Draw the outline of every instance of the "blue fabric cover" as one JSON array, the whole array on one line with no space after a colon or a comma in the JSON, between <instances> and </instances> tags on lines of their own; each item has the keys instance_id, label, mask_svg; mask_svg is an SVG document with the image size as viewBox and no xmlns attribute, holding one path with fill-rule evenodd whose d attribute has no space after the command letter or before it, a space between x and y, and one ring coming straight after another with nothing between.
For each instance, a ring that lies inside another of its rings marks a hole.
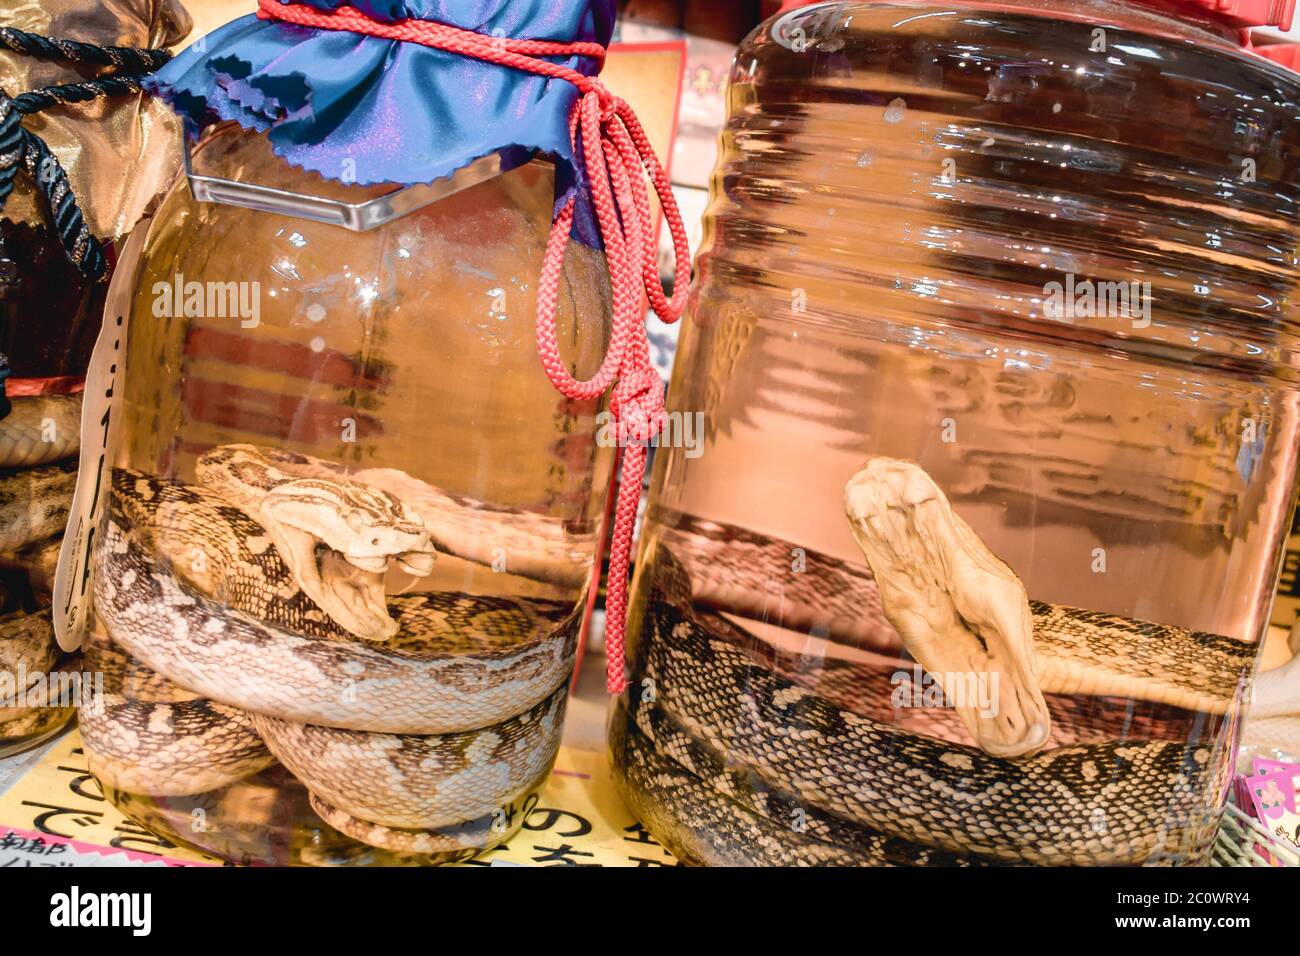
<instances>
[{"instance_id":1,"label":"blue fabric cover","mask_svg":"<svg viewBox=\"0 0 1300 956\"><path fill-rule=\"evenodd\" d=\"M251 14L230 22L189 47L150 79L147 85L197 128L222 119L265 132L275 152L290 163L332 179L361 183L428 184L493 151L503 151L509 164L521 163L537 151L548 155L557 163L557 206L577 189L580 202L574 237L597 246L582 174L575 164L568 132L568 114L578 94L572 85L415 44L262 20ZM615 0L354 0L350 5L377 20L425 19L493 36L608 45L615 20ZM570 57L556 60L584 74L595 73L596 63L588 58ZM304 0L324 11L345 5L344 0Z\"/></svg>"}]
</instances>

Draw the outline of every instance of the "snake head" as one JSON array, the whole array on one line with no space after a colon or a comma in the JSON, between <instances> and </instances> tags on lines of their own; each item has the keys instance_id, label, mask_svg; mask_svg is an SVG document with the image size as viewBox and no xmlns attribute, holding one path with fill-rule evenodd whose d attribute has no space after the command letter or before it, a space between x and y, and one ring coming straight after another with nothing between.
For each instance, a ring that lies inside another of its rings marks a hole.
<instances>
[{"instance_id":1,"label":"snake head","mask_svg":"<svg viewBox=\"0 0 1300 956\"><path fill-rule=\"evenodd\" d=\"M943 492L917 464L895 459L873 458L846 484L845 508L852 532L875 576L885 614L898 632L906 649L944 690L979 747L1000 758L1022 756L1042 748L1050 735L1050 714L1037 681L1032 617L1023 583L952 509Z\"/></svg>"},{"instance_id":2,"label":"snake head","mask_svg":"<svg viewBox=\"0 0 1300 956\"><path fill-rule=\"evenodd\" d=\"M418 577L432 572L435 553L422 519L390 493L342 479L301 478L283 482L268 491L260 506L259 517L302 590L348 632L368 640L388 640L399 628L386 609L384 578L391 560Z\"/></svg>"},{"instance_id":3,"label":"snake head","mask_svg":"<svg viewBox=\"0 0 1300 956\"><path fill-rule=\"evenodd\" d=\"M322 539L330 547L337 551L350 563L364 571L385 571L390 560L395 560L404 571L419 577L432 573L436 553L421 517L399 500L386 492L367 488L362 492L351 495L341 511L341 518L349 533L346 539Z\"/></svg>"},{"instance_id":4,"label":"snake head","mask_svg":"<svg viewBox=\"0 0 1300 956\"><path fill-rule=\"evenodd\" d=\"M393 495L358 483L340 480L299 479L282 484L268 493L264 510L272 511L279 522L311 535L357 569L382 574L393 560L410 573L423 577L432 571L435 552L422 518Z\"/></svg>"}]
</instances>

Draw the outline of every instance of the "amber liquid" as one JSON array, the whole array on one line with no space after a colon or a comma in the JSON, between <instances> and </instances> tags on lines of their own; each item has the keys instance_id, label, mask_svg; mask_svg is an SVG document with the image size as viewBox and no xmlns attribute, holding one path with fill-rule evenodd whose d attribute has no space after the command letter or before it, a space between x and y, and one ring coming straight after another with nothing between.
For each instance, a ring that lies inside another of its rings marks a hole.
<instances>
[{"instance_id":1,"label":"amber liquid","mask_svg":"<svg viewBox=\"0 0 1300 956\"><path fill-rule=\"evenodd\" d=\"M655 640L647 596L665 548L703 521L729 526L787 553L756 569L772 599L766 610L711 604L792 671L813 671L825 661L867 659L833 624L790 626L791 548L862 566L843 508L844 485L870 454L913 460L944 490L957 512L1023 581L1031 599L1209 632L1252 645L1262 640L1296 485L1296 202L1300 141L1292 119L1300 93L1295 79L1226 51L1223 40L1123 4L1072 4L1061 18L979 4L840 4L796 12L762 26L737 55L706 237L670 393L672 409L705 413L707 440L697 452L663 448L656 468L632 620L643 657ZM1237 721L1136 699L1084 698L1055 702L1086 718L1068 741L1055 735L1047 746L1121 739L1172 739L1213 754L1204 782L1207 812L1221 813ZM1149 282L1149 314L1048 315L1046 282ZM658 835L687 858L702 862L768 862L756 848L691 830L655 792L632 785L632 800L658 816ZM1214 827L1189 827L1148 862L1196 860ZM891 722L970 747L964 728L895 709ZM887 698L889 672L913 667L900 642L878 681ZM1254 157L1257 178L1248 184L1233 177L1244 156ZM1106 28L1107 52L1090 51L1097 26ZM1234 90L1233 106L1199 91Z\"/></svg>"},{"instance_id":2,"label":"amber liquid","mask_svg":"<svg viewBox=\"0 0 1300 956\"><path fill-rule=\"evenodd\" d=\"M239 443L296 451L333 463L349 474L364 469L392 469L455 496L544 520L563 540L563 556L545 579L519 571L508 545L490 562L440 554L430 575L418 578L392 568L385 583L389 594L451 592L536 602L578 613L587 591L601 509L598 493L608 484L611 454L595 445L597 402L569 402L555 391L537 361L535 340L536 284L550 222L553 192L550 168L535 162L448 197L367 233L223 205L195 203L182 180L169 194L156 217L135 274L121 278L134 284L116 465L167 480L194 483L197 457L215 446ZM105 784L111 800L136 819L168 837L242 863L448 862L497 844L517 829L532 780L500 808L506 827L475 817L463 826L482 836L459 852L429 855L394 853L346 838L312 814L304 787L280 766L212 791L192 794L133 792ZM594 373L606 344L608 289L602 256L582 246L569 250L557 317L562 354L579 376ZM227 127L200 145L195 168L201 173L351 202L369 200L387 188L347 186L298 173L273 156L264 141ZM226 283L242 297L221 315L187 305L189 283ZM90 766L97 769L93 741L87 740ZM492 557L490 540L475 549Z\"/></svg>"},{"instance_id":3,"label":"amber liquid","mask_svg":"<svg viewBox=\"0 0 1300 956\"><path fill-rule=\"evenodd\" d=\"M103 311L106 284L88 284L68 258L51 227L22 225L0 218L0 259L8 260L0 264L0 353L8 362L7 396L20 402L37 402L38 390L65 392L84 374ZM21 616L42 615L49 622L52 580L62 529L58 537L28 542L18 551L0 554L0 615L6 625ZM73 707L0 707L0 758L35 747L59 732L74 715ZM27 466L0 469L0 476L18 497L28 492L23 486ZM49 673L72 662L60 660L51 632ZM61 463L66 470L76 469L75 455ZM10 402L4 400L3 414L8 415ZM10 664L0 653L0 668ZM22 674L10 674L16 685Z\"/></svg>"}]
</instances>

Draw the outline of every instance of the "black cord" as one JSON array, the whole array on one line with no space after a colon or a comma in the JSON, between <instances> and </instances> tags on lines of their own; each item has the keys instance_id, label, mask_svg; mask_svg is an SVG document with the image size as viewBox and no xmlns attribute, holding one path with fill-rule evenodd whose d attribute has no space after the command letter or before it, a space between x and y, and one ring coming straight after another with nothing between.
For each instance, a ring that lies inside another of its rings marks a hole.
<instances>
[{"instance_id":1,"label":"black cord","mask_svg":"<svg viewBox=\"0 0 1300 956\"><path fill-rule=\"evenodd\" d=\"M99 281L106 273L106 261L102 247L86 227L83 215L72 191L65 171L42 139L21 126L22 112L15 101L0 90L0 210L12 191L19 164L23 165L45 200L50 220L68 257L89 282Z\"/></svg>"},{"instance_id":2,"label":"black cord","mask_svg":"<svg viewBox=\"0 0 1300 956\"><path fill-rule=\"evenodd\" d=\"M24 131L21 125L21 113L13 106L12 101L0 90L0 209L2 209L12 189L23 151Z\"/></svg>"},{"instance_id":3,"label":"black cord","mask_svg":"<svg viewBox=\"0 0 1300 956\"><path fill-rule=\"evenodd\" d=\"M141 91L141 76L109 76L97 79L44 88L19 95L12 100L19 113L30 114L54 105L84 102L106 96L133 94Z\"/></svg>"},{"instance_id":4,"label":"black cord","mask_svg":"<svg viewBox=\"0 0 1300 956\"><path fill-rule=\"evenodd\" d=\"M69 257L83 275L92 283L103 277L106 271L106 261L102 246L89 231L64 169L41 138L24 130L24 164L30 177L37 183L46 200L51 220Z\"/></svg>"},{"instance_id":5,"label":"black cord","mask_svg":"<svg viewBox=\"0 0 1300 956\"><path fill-rule=\"evenodd\" d=\"M9 27L0 27L0 46L14 52L41 59L91 65L137 74L153 72L173 58L169 50L104 46L48 37Z\"/></svg>"},{"instance_id":6,"label":"black cord","mask_svg":"<svg viewBox=\"0 0 1300 956\"><path fill-rule=\"evenodd\" d=\"M0 89L0 211L11 193L19 165L24 166L45 199L50 218L65 251L84 278L93 283L102 279L106 271L106 259L101 245L88 230L64 169L41 138L20 126L22 117L53 106L86 102L103 97L140 93L143 77L168 62L172 56L168 50L105 46L43 36L8 27L0 27L0 48L42 59L89 65L123 73L39 89L11 97Z\"/></svg>"}]
</instances>

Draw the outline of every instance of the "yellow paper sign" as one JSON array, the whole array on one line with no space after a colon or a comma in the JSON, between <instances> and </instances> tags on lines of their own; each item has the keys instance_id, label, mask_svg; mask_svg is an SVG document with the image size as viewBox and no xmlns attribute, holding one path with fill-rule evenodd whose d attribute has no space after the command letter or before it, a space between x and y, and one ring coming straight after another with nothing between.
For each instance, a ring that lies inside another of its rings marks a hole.
<instances>
[{"instance_id":1,"label":"yellow paper sign","mask_svg":"<svg viewBox=\"0 0 1300 956\"><path fill-rule=\"evenodd\" d=\"M625 809L613 786L606 754L562 746L554 770L542 790L525 802L523 828L506 844L465 865L582 866L675 866L675 861ZM105 797L86 764L79 732L69 731L0 798L0 839L67 843L75 849L119 856L122 863L165 862L184 865L220 865L223 861L165 840L123 816Z\"/></svg>"}]
</instances>

